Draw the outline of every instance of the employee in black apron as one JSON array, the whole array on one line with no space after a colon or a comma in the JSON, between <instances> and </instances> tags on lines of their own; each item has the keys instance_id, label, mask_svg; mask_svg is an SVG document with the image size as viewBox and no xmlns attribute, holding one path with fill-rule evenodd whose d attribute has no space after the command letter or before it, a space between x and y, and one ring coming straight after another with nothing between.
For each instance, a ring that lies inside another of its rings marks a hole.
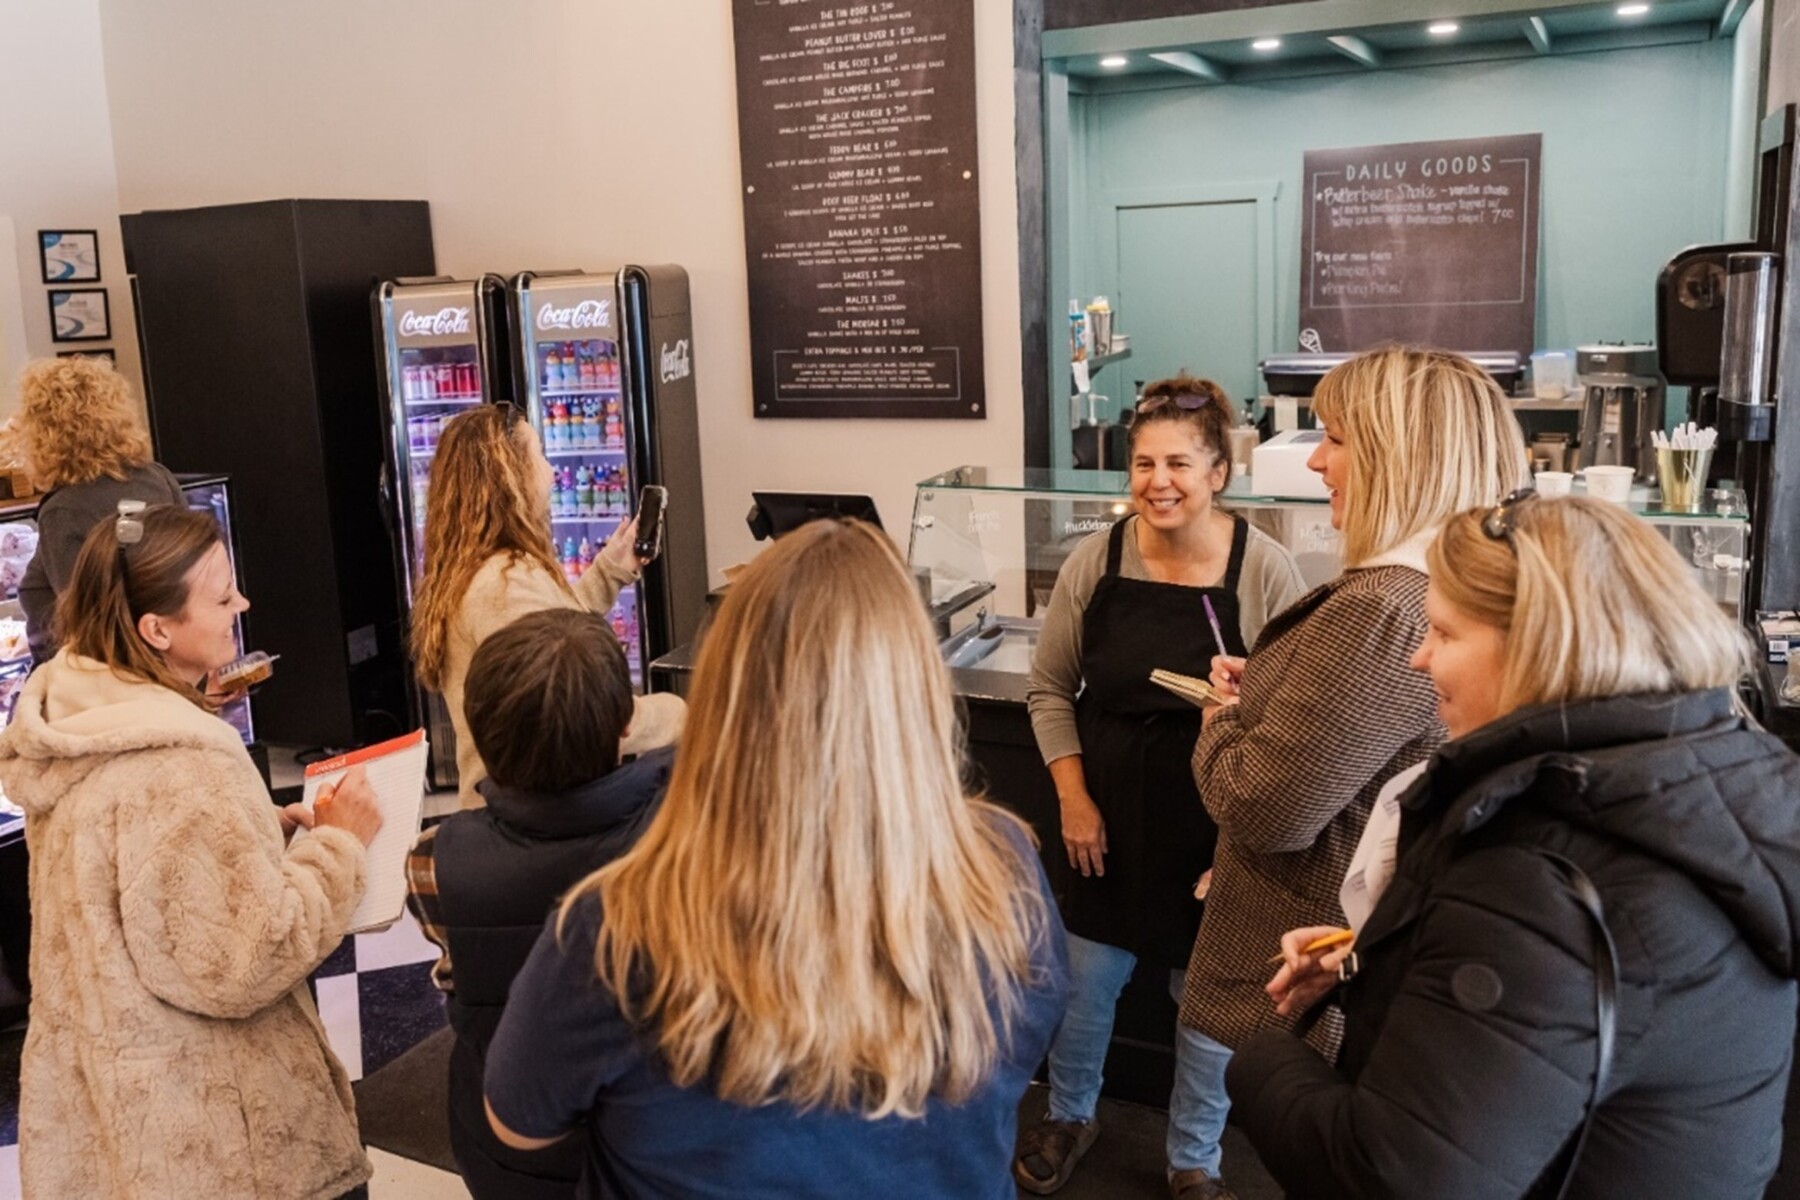
<instances>
[{"instance_id":1,"label":"employee in black apron","mask_svg":"<svg viewBox=\"0 0 1800 1200\"><path fill-rule=\"evenodd\" d=\"M1029 699L1035 734L1057 786L1069 875L1059 894L1070 943L1072 994L1049 1056L1051 1091L1048 1117L1021 1137L1013 1174L1021 1187L1041 1195L1060 1189L1099 1132L1094 1116L1118 997L1139 961L1167 971L1176 999L1200 921L1202 885L1218 836L1196 790L1190 759L1202 725L1200 709L1149 681L1156 668L1205 679L1215 654L1242 655L1264 622L1305 590L1290 556L1275 542L1213 504L1229 478L1230 403L1216 384L1184 375L1146 387L1131 426L1131 515L1079 544L1059 573L1033 664ZM1170 1130L1170 1170L1217 1175L1219 1128L1203 1113ZM1178 1079L1176 1093L1223 1096L1223 1057L1178 1055L1178 1074L1192 1065L1204 1078ZM1222 1187L1195 1195L1230 1196Z\"/></svg>"}]
</instances>

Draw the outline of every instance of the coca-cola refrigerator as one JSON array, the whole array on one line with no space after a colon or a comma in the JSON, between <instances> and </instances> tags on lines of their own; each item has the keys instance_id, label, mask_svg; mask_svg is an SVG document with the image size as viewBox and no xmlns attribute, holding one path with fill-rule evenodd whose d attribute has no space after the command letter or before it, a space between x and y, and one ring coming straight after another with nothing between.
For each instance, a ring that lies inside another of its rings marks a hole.
<instances>
[{"instance_id":1,"label":"coca-cola refrigerator","mask_svg":"<svg viewBox=\"0 0 1800 1200\"><path fill-rule=\"evenodd\" d=\"M577 579L621 523L632 517L641 488L655 483L669 489L661 551L637 584L624 589L608 618L626 651L635 687L646 686L645 664L695 635L704 612L707 585L697 412L687 275L679 266L654 266L607 272L524 272L512 279L515 386L555 473L548 517L557 554L569 579Z\"/></svg>"},{"instance_id":2,"label":"coca-cola refrigerator","mask_svg":"<svg viewBox=\"0 0 1800 1200\"><path fill-rule=\"evenodd\" d=\"M386 440L382 491L386 500L403 611L410 618L415 588L423 563L426 499L432 461L445 423L474 406L509 398L511 372L506 360L504 280L492 275L476 280L402 278L377 284L373 299L378 340ZM414 676L411 682L414 721L429 728L431 782L437 788L457 787L455 737L442 696L423 688Z\"/></svg>"}]
</instances>

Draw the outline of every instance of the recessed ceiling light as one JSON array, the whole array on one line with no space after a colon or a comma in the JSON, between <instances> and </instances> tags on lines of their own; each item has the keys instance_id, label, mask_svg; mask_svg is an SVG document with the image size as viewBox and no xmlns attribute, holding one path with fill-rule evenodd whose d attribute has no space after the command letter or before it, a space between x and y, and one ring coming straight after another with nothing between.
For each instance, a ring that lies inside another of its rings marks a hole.
<instances>
[{"instance_id":1,"label":"recessed ceiling light","mask_svg":"<svg viewBox=\"0 0 1800 1200\"><path fill-rule=\"evenodd\" d=\"M1278 38L1262 38L1252 42L1252 49L1264 52L1274 51L1280 48L1282 41Z\"/></svg>"},{"instance_id":2,"label":"recessed ceiling light","mask_svg":"<svg viewBox=\"0 0 1800 1200\"><path fill-rule=\"evenodd\" d=\"M1634 17L1643 15L1649 12L1651 5L1644 3L1627 3L1619 6L1616 11L1620 17Z\"/></svg>"},{"instance_id":3,"label":"recessed ceiling light","mask_svg":"<svg viewBox=\"0 0 1800 1200\"><path fill-rule=\"evenodd\" d=\"M1458 23L1451 21L1442 21L1428 25L1427 32L1434 36L1448 36L1457 33L1460 27Z\"/></svg>"},{"instance_id":4,"label":"recessed ceiling light","mask_svg":"<svg viewBox=\"0 0 1800 1200\"><path fill-rule=\"evenodd\" d=\"M1129 64L1129 59L1122 55L1111 55L1101 59L1099 64L1102 68L1111 69L1123 68Z\"/></svg>"}]
</instances>

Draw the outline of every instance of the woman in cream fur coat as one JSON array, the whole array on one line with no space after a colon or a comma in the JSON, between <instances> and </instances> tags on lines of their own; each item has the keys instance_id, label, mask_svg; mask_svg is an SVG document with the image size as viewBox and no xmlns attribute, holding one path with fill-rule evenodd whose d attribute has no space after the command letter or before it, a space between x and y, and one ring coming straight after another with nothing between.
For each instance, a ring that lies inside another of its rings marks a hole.
<instances>
[{"instance_id":1,"label":"woman in cream fur coat","mask_svg":"<svg viewBox=\"0 0 1800 1200\"><path fill-rule=\"evenodd\" d=\"M636 519L621 524L577 582L569 584L557 559L549 525L553 473L533 427L512 404L482 405L458 416L444 428L432 466L423 543L423 562L412 615L411 647L419 682L444 696L455 734L459 791L463 808L482 806L476 786L487 773L469 733L463 709L464 681L475 650L485 638L523 615L548 609L586 610L604 615L649 560L635 557ZM675 742L685 718L685 704L678 696L659 694L638 697L621 753L630 756Z\"/></svg>"},{"instance_id":2,"label":"woman in cream fur coat","mask_svg":"<svg viewBox=\"0 0 1800 1200\"><path fill-rule=\"evenodd\" d=\"M275 808L236 731L211 713L197 685L234 655L234 618L246 608L212 518L172 506L101 522L87 538L57 614L65 649L33 674L0 741L0 781L25 811L31 873L33 994L22 1066L20 1132L22 1185L26 1198L289 1197L322 1200L340 1196L369 1178L347 1076L330 1049L304 980L340 942L363 888L365 847L380 823L366 780L349 778L317 814ZM312 834L291 847L285 841L296 825L312 825Z\"/></svg>"}]
</instances>

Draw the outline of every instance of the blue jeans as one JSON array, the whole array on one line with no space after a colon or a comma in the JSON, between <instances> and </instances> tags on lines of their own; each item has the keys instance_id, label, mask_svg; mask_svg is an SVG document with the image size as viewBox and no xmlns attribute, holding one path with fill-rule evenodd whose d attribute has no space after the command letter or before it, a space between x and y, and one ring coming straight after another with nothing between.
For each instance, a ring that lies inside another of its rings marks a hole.
<instances>
[{"instance_id":1,"label":"blue jeans","mask_svg":"<svg viewBox=\"0 0 1800 1200\"><path fill-rule=\"evenodd\" d=\"M1112 1032L1118 997L1135 969L1137 957L1128 951L1068 934L1071 989L1068 1004L1049 1051L1050 1115L1052 1120L1085 1122L1093 1119L1101 1089L1105 1059ZM1171 1098L1167 1150L1170 1169L1178 1171L1199 1168L1217 1176L1220 1162L1220 1142L1229 1108L1223 1077L1231 1051L1202 1034L1176 1023L1176 1080ZM1185 976L1180 970L1170 972L1170 990L1179 1005Z\"/></svg>"}]
</instances>

